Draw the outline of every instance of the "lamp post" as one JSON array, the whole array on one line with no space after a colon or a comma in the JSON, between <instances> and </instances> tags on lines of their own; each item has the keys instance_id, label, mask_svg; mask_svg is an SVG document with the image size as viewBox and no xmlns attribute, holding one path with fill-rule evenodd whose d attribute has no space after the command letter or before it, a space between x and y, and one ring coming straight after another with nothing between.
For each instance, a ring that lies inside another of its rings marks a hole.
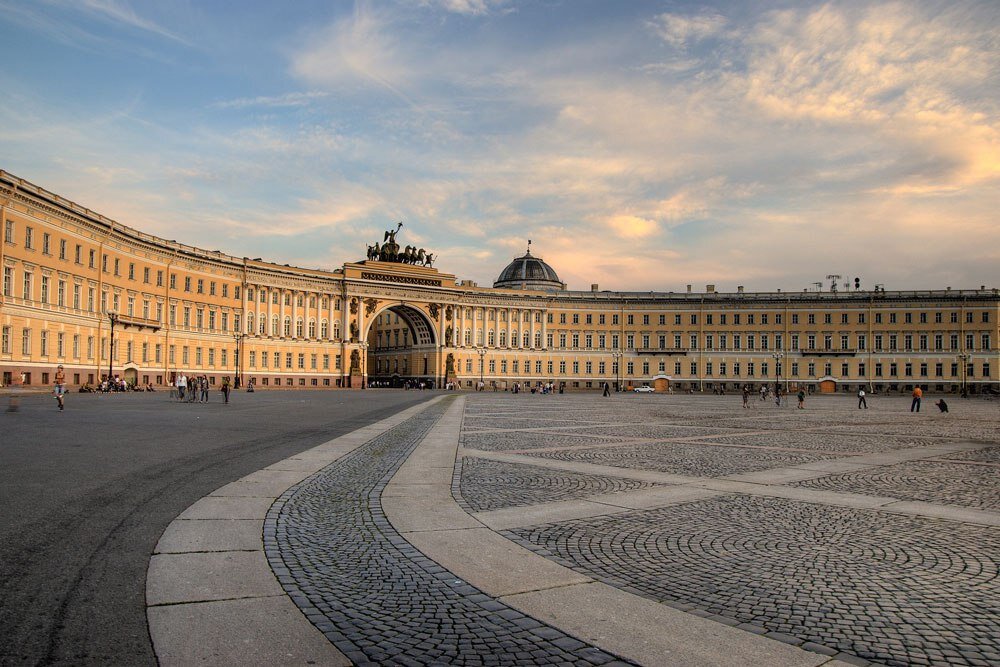
<instances>
[{"instance_id":1,"label":"lamp post","mask_svg":"<svg viewBox=\"0 0 1000 667\"><path fill-rule=\"evenodd\" d=\"M484 366L485 356L487 352L486 347L480 347L476 350L480 358L480 375L479 388L480 390L484 388L484 385L483 381L484 377Z\"/></svg>"},{"instance_id":2,"label":"lamp post","mask_svg":"<svg viewBox=\"0 0 1000 667\"><path fill-rule=\"evenodd\" d=\"M109 386L113 377L114 338L115 325L119 318L118 313L113 310L107 312L110 323L110 334L109 357L109 369L107 378Z\"/></svg>"},{"instance_id":3,"label":"lamp post","mask_svg":"<svg viewBox=\"0 0 1000 667\"><path fill-rule=\"evenodd\" d=\"M241 366L240 358L241 344L244 334L242 333L236 333L233 335L236 345L234 362L235 368L235 375L233 388L237 390L240 386Z\"/></svg>"},{"instance_id":4,"label":"lamp post","mask_svg":"<svg viewBox=\"0 0 1000 667\"><path fill-rule=\"evenodd\" d=\"M780 384L781 362L785 354L779 351L771 354L775 361L776 392L780 390Z\"/></svg>"},{"instance_id":5,"label":"lamp post","mask_svg":"<svg viewBox=\"0 0 1000 667\"><path fill-rule=\"evenodd\" d=\"M621 369L621 362L623 357L623 353L620 350L612 351L612 356L614 360L615 368L615 377L616 381L615 390L617 392L621 391L620 381Z\"/></svg>"},{"instance_id":6,"label":"lamp post","mask_svg":"<svg viewBox=\"0 0 1000 667\"><path fill-rule=\"evenodd\" d=\"M971 357L969 353L962 352L956 356L960 360L961 366L961 397L967 397L967 373L968 369L967 365L968 361Z\"/></svg>"}]
</instances>

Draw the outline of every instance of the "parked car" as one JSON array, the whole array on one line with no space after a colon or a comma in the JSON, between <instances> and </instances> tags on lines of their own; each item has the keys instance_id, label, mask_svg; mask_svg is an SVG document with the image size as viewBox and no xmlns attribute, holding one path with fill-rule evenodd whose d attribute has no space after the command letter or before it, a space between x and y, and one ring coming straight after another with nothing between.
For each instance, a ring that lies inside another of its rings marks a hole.
<instances>
[{"instance_id":1,"label":"parked car","mask_svg":"<svg viewBox=\"0 0 1000 667\"><path fill-rule=\"evenodd\" d=\"M650 386L646 385L647 386L642 386L636 387L632 390L636 393L650 393L654 392L654 388Z\"/></svg>"}]
</instances>

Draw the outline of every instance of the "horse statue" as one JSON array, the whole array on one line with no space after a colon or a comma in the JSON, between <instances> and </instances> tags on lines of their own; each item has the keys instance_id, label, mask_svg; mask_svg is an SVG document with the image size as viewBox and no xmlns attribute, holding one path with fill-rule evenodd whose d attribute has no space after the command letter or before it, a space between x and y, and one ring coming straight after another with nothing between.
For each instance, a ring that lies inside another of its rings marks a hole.
<instances>
[{"instance_id":1,"label":"horse statue","mask_svg":"<svg viewBox=\"0 0 1000 667\"><path fill-rule=\"evenodd\" d=\"M426 256L424 248L420 248L416 253L413 259L414 264L419 265L423 265Z\"/></svg>"}]
</instances>

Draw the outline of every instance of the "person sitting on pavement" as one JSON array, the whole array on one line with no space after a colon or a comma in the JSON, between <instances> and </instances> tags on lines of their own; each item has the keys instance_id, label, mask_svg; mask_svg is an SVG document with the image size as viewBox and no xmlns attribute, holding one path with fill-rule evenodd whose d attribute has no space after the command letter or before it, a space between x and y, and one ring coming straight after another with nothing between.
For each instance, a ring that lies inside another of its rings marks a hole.
<instances>
[{"instance_id":1,"label":"person sitting on pavement","mask_svg":"<svg viewBox=\"0 0 1000 667\"><path fill-rule=\"evenodd\" d=\"M948 406L943 398L938 401L935 404L939 409L941 413L949 413Z\"/></svg>"}]
</instances>

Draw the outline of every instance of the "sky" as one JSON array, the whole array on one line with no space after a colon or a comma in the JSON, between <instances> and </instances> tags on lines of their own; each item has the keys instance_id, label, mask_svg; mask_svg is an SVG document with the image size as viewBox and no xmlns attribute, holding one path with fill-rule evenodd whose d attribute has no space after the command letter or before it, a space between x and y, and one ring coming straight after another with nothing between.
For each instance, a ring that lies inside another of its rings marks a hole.
<instances>
[{"instance_id":1,"label":"sky","mask_svg":"<svg viewBox=\"0 0 1000 667\"><path fill-rule=\"evenodd\" d=\"M327 270L365 258L365 248L402 220L398 242L434 252L438 269L487 286L526 246L553 266L570 289L681 291L714 283L722 291L802 290L833 275L889 290L1000 287L1000 2L719 2L567 0L428 0L259 2L248 0L0 0L0 168L136 229L210 250Z\"/></svg>"}]
</instances>

